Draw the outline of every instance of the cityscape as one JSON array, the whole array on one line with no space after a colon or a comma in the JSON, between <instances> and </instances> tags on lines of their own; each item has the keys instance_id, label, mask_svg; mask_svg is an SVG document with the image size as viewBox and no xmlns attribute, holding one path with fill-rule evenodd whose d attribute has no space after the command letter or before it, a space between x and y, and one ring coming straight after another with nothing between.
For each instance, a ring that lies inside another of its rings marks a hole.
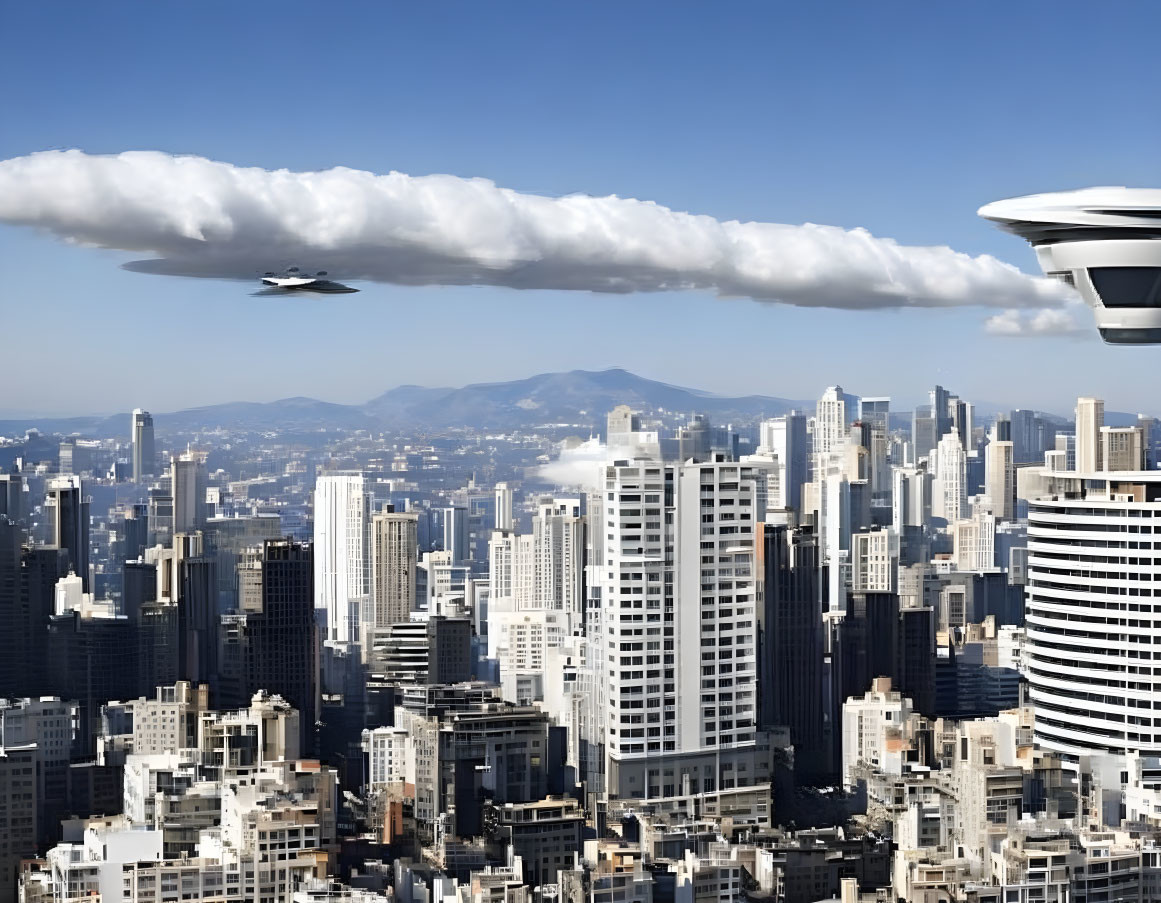
<instances>
[{"instance_id":1,"label":"cityscape","mask_svg":"<svg viewBox=\"0 0 1161 903\"><path fill-rule=\"evenodd\" d=\"M1108 128L1148 102L1160 9L1136 0L1107 10L1077 2L931 8L919 4L527 5L259 3L7 9L1 15L17 39L0 62L10 126L0 136L0 336L0 903L1161 903L1161 641L1161 417L1154 356L1161 341L1161 199L1149 121L1108 145ZM1067 55L1113 47L1123 65L1099 79ZM1047 73L1070 107L1012 98ZM1089 109L1090 128L1059 136L1062 115Z\"/></svg>"}]
</instances>

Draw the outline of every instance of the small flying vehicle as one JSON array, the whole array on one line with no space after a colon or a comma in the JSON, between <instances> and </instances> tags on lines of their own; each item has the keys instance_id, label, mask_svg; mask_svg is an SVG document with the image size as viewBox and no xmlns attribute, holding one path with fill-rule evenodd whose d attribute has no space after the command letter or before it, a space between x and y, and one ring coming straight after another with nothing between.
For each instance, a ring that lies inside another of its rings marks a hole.
<instances>
[{"instance_id":1,"label":"small flying vehicle","mask_svg":"<svg viewBox=\"0 0 1161 903\"><path fill-rule=\"evenodd\" d=\"M293 293L332 294L357 292L360 290L329 279L326 270L321 270L313 274L303 274L297 266L291 266L282 275L272 272L265 273L261 279L264 288L254 294L263 296Z\"/></svg>"}]
</instances>

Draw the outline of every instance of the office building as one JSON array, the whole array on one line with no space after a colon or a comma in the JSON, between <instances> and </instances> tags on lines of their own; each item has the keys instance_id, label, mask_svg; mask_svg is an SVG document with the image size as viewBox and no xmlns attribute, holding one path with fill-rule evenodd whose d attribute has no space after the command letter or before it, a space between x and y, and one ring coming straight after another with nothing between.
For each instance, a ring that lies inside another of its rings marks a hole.
<instances>
[{"instance_id":1,"label":"office building","mask_svg":"<svg viewBox=\"0 0 1161 903\"><path fill-rule=\"evenodd\" d=\"M371 586L373 606L373 628L380 629L409 620L412 612L416 610L416 590L418 551L417 514L386 511L373 515L371 522Z\"/></svg>"},{"instance_id":2,"label":"office building","mask_svg":"<svg viewBox=\"0 0 1161 903\"><path fill-rule=\"evenodd\" d=\"M0 746L0 810L0 903L16 903L18 870L21 860L34 857L38 848L38 771L40 767L39 754L35 744Z\"/></svg>"},{"instance_id":3,"label":"office building","mask_svg":"<svg viewBox=\"0 0 1161 903\"><path fill-rule=\"evenodd\" d=\"M206 500L207 480L206 468L204 455L194 452L185 452L173 458L171 464L171 493L173 508L173 534L185 533L190 534L205 530L207 518Z\"/></svg>"},{"instance_id":4,"label":"office building","mask_svg":"<svg viewBox=\"0 0 1161 903\"><path fill-rule=\"evenodd\" d=\"M451 563L457 565L465 564L470 558L469 510L467 506L450 506L443 509L443 531L442 550L449 554Z\"/></svg>"},{"instance_id":5,"label":"office building","mask_svg":"<svg viewBox=\"0 0 1161 903\"><path fill-rule=\"evenodd\" d=\"M940 440L934 452L936 462L932 506L932 515L952 523L964 517L967 510L967 461L965 452L957 434L949 431Z\"/></svg>"},{"instance_id":6,"label":"office building","mask_svg":"<svg viewBox=\"0 0 1161 903\"><path fill-rule=\"evenodd\" d=\"M1099 432L1101 468L1105 471L1138 471L1145 468L1145 449L1143 432L1138 426L1116 428L1102 425Z\"/></svg>"},{"instance_id":7,"label":"office building","mask_svg":"<svg viewBox=\"0 0 1161 903\"><path fill-rule=\"evenodd\" d=\"M677 467L647 460L614 463L603 470L605 532L614 538L603 542L604 567L597 572L605 640L607 781L610 795L631 798L685 786L692 793L719 788L727 770L745 769L747 782L760 783L769 766L761 761L757 736L757 636L753 470L719 456L710 462Z\"/></svg>"},{"instance_id":8,"label":"office building","mask_svg":"<svg viewBox=\"0 0 1161 903\"><path fill-rule=\"evenodd\" d=\"M240 581L245 574L244 615L239 629L241 685L227 704L232 707L244 705L254 694L263 691L283 697L299 714L299 748L304 751L314 750L314 727L321 714L319 637L314 615L314 565L312 545L288 540L269 540L242 560L239 566Z\"/></svg>"},{"instance_id":9,"label":"office building","mask_svg":"<svg viewBox=\"0 0 1161 903\"><path fill-rule=\"evenodd\" d=\"M1155 684L1151 668L1140 661L1150 657L1153 635L1161 633L1161 620L1144 597L1151 597L1153 576L1161 570L1161 552L1153 541L1152 511L1161 497L1161 473L1109 473L1106 479L1093 480L1087 471L1083 477L1063 480L1068 492L1031 500L1029 508L1029 559L1026 610L1027 637L1024 660L1029 702L1036 709L1036 742L1075 763L1079 756L1101 753L1155 756L1161 751L1161 737L1142 716L1141 701L1161 691L1161 676ZM1078 459L1083 453L1078 436Z\"/></svg>"},{"instance_id":10,"label":"office building","mask_svg":"<svg viewBox=\"0 0 1161 903\"><path fill-rule=\"evenodd\" d=\"M772 491L768 492L766 505L768 509L801 511L803 486L807 483L809 474L808 440L805 416L797 411L784 416L763 422L760 429L759 454L770 454L775 460Z\"/></svg>"},{"instance_id":11,"label":"office building","mask_svg":"<svg viewBox=\"0 0 1161 903\"><path fill-rule=\"evenodd\" d=\"M495 485L495 508L494 529L502 531L509 531L514 529L513 503L514 495L512 487L507 482L500 482Z\"/></svg>"},{"instance_id":12,"label":"office building","mask_svg":"<svg viewBox=\"0 0 1161 903\"><path fill-rule=\"evenodd\" d=\"M1089 473L1104 469L1101 454L1100 430L1104 424L1104 401L1095 398L1083 397L1078 399L1075 411L1076 433L1076 449L1075 456L1077 473Z\"/></svg>"},{"instance_id":13,"label":"office building","mask_svg":"<svg viewBox=\"0 0 1161 903\"><path fill-rule=\"evenodd\" d=\"M131 416L132 458L132 474L134 481L139 482L156 473L156 454L153 419L150 413L136 408Z\"/></svg>"},{"instance_id":14,"label":"office building","mask_svg":"<svg viewBox=\"0 0 1161 903\"><path fill-rule=\"evenodd\" d=\"M998 520L1012 520L1015 515L1016 487L1014 442L1000 439L994 429L985 451L985 484L984 489L992 512Z\"/></svg>"},{"instance_id":15,"label":"office building","mask_svg":"<svg viewBox=\"0 0 1161 903\"><path fill-rule=\"evenodd\" d=\"M50 528L50 546L67 552L69 566L82 581L84 592L91 592L89 561L90 557L90 503L83 495L83 487L80 477L69 475L55 478L49 481L46 496L46 504L49 508Z\"/></svg>"},{"instance_id":16,"label":"office building","mask_svg":"<svg viewBox=\"0 0 1161 903\"><path fill-rule=\"evenodd\" d=\"M359 642L360 611L370 593L370 499L363 474L327 474L318 477L314 493L314 525L315 605L324 631L322 641L342 649Z\"/></svg>"}]
</instances>

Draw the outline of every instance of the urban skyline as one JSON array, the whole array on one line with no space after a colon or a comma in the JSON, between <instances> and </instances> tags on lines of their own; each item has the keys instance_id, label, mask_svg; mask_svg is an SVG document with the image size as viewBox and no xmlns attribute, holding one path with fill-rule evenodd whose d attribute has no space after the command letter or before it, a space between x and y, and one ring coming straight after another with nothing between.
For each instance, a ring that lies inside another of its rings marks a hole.
<instances>
[{"instance_id":1,"label":"urban skyline","mask_svg":"<svg viewBox=\"0 0 1161 903\"><path fill-rule=\"evenodd\" d=\"M212 3L3 8L6 129L0 130L0 248L6 390L0 401L0 903L1158 903L1161 899L1161 418L1151 343L1161 344L1161 200L1151 88L1160 8L1146 2L872 6L850 2L613 5Z\"/></svg>"}]
</instances>

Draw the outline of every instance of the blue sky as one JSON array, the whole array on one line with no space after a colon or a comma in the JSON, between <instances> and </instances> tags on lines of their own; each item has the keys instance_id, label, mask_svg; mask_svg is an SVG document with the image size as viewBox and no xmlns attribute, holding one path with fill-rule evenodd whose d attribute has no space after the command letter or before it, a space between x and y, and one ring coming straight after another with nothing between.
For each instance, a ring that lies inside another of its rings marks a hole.
<instances>
[{"instance_id":1,"label":"blue sky","mask_svg":"<svg viewBox=\"0 0 1161 903\"><path fill-rule=\"evenodd\" d=\"M1156 101L1161 6L1153 2L1077 3L448 4L142 3L67 5L11 2L0 7L0 28L9 38L0 61L0 159L60 146L100 153L152 148L268 168L313 169L341 165L372 170L483 176L523 192L627 195L725 219L860 226L902 242L989 253L1036 273L1032 252L975 216L979 205L1006 196L1103 184L1161 185L1161 110ZM615 296L486 288L409 288L367 284L358 295L290 303L251 298L239 284L137 275L116 266L135 255L71 247L27 230L0 226L6 411L85 413L307 395L342 402L363 401L396 384L452 385L520 377L549 370L622 366L650 377L716 391L814 398L831 382L865 394L891 394L908 407L936 380L971 399L1064 411L1077 394L1102 394L1112 409L1158 412L1156 348L1106 348L1096 339L1003 339L983 334L984 309L859 312L805 309L686 293Z\"/></svg>"}]
</instances>

